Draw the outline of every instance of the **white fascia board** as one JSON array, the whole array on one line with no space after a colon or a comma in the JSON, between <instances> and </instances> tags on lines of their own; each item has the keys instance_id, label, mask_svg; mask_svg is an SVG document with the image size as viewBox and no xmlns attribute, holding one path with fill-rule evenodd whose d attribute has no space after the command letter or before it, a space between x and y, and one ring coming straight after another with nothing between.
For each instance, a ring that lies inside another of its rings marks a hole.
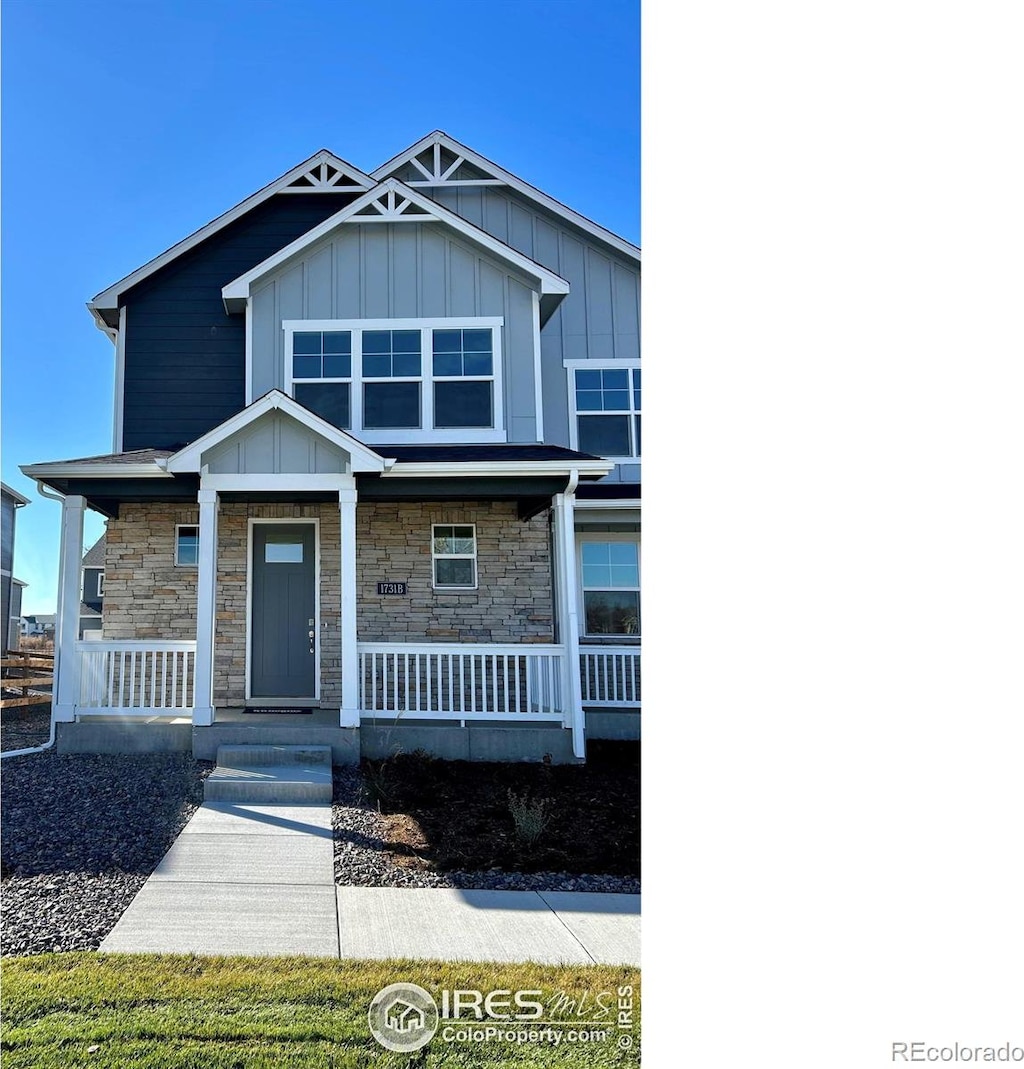
<instances>
[{"instance_id":1,"label":"white fascia board","mask_svg":"<svg viewBox=\"0 0 1024 1069\"><path fill-rule=\"evenodd\" d=\"M634 511L641 509L641 499L637 498L609 499L583 499L577 498L575 504L577 510L597 509L604 510L629 510Z\"/></svg>"},{"instance_id":2,"label":"white fascia board","mask_svg":"<svg viewBox=\"0 0 1024 1069\"><path fill-rule=\"evenodd\" d=\"M48 478L122 477L127 478L166 478L170 477L158 461L148 461L131 464L120 463L112 464L90 463L48 463L22 466L20 470L29 478L46 480Z\"/></svg>"},{"instance_id":3,"label":"white fascia board","mask_svg":"<svg viewBox=\"0 0 1024 1069\"><path fill-rule=\"evenodd\" d=\"M87 305L101 329L108 329L102 321L101 310L113 310L118 307L120 296L125 291L274 195L317 164L326 163L343 170L362 186L369 189L375 184L375 180L325 149L312 156L158 256L95 296Z\"/></svg>"},{"instance_id":4,"label":"white fascia board","mask_svg":"<svg viewBox=\"0 0 1024 1069\"><path fill-rule=\"evenodd\" d=\"M0 483L0 487L3 493L13 499L16 505L19 506L30 504L31 500L20 493L5 483Z\"/></svg>"},{"instance_id":5,"label":"white fascia board","mask_svg":"<svg viewBox=\"0 0 1024 1069\"><path fill-rule=\"evenodd\" d=\"M252 285L321 239L346 222L360 223L370 219L356 214L388 191L396 192L430 214L426 215L396 216L386 222L440 222L446 224L540 283L542 294L567 295L571 286L566 280L397 179L389 178L273 255L223 287L222 294L226 310L230 313L242 311L250 295Z\"/></svg>"},{"instance_id":6,"label":"white fascia board","mask_svg":"<svg viewBox=\"0 0 1024 1069\"><path fill-rule=\"evenodd\" d=\"M411 160L433 144L438 143L476 167L492 175L528 198L614 248L636 262L640 262L641 252L638 247L585 217L452 138L439 129L428 135L412 146L371 172L371 177L378 180L389 176L392 171Z\"/></svg>"},{"instance_id":7,"label":"white fascia board","mask_svg":"<svg viewBox=\"0 0 1024 1069\"><path fill-rule=\"evenodd\" d=\"M348 453L351 459L353 472L383 472L388 464L386 459L352 436L328 423L279 390L274 389L206 434L167 459L165 463L168 472L175 473L200 472L203 454L272 410L282 411L313 432Z\"/></svg>"},{"instance_id":8,"label":"white fascia board","mask_svg":"<svg viewBox=\"0 0 1024 1069\"><path fill-rule=\"evenodd\" d=\"M511 477L571 475L574 471L583 476L605 476L613 470L614 465L602 460L584 461L580 460L566 461L547 460L543 461L494 461L398 462L381 477L399 477L466 476L474 477L489 476Z\"/></svg>"}]
</instances>

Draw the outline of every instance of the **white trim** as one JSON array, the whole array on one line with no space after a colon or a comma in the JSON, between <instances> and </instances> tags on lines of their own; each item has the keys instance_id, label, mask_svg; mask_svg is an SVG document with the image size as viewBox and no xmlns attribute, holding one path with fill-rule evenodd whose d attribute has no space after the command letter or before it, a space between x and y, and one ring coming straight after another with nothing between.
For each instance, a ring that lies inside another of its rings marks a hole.
<instances>
[{"instance_id":1,"label":"white trim","mask_svg":"<svg viewBox=\"0 0 1024 1069\"><path fill-rule=\"evenodd\" d=\"M245 348L245 403L247 408L253 401L253 388L252 384L253 366L253 320L251 303L247 302L245 308L244 344Z\"/></svg>"},{"instance_id":2,"label":"white trim","mask_svg":"<svg viewBox=\"0 0 1024 1069\"><path fill-rule=\"evenodd\" d=\"M394 444L490 444L507 442L504 403L503 317L464 317L345 320L283 320L284 342L284 386L286 395L293 396L297 384L347 383L350 387L350 433L359 435L360 442ZM446 329L489 329L492 337L492 373L488 376L433 376L432 331ZM433 423L433 389L435 382L486 381L492 384L492 427L434 428ZM374 330L407 330L420 332L420 375L365 379L362 374L362 333ZM294 334L306 332L348 332L352 335L350 376L344 377L296 380L293 375ZM363 426L363 388L368 384L403 381L420 383L420 426L413 428L367 428Z\"/></svg>"},{"instance_id":3,"label":"white trim","mask_svg":"<svg viewBox=\"0 0 1024 1069\"><path fill-rule=\"evenodd\" d=\"M198 522L195 523L185 523L175 524L174 551L174 567L194 569L199 567L199 548L200 526ZM194 529L196 531L197 543L197 559L195 563L183 562L179 560L179 553L180 531L184 528ZM202 487L202 489L213 489L208 487Z\"/></svg>"},{"instance_id":4,"label":"white trim","mask_svg":"<svg viewBox=\"0 0 1024 1069\"><path fill-rule=\"evenodd\" d=\"M533 317L532 321L534 356L534 393L535 415L535 433L537 442L544 442L543 394L542 379L542 350L540 316L540 294L532 292L532 303Z\"/></svg>"},{"instance_id":5,"label":"white trim","mask_svg":"<svg viewBox=\"0 0 1024 1069\"><path fill-rule=\"evenodd\" d=\"M577 499L575 505L576 511L589 509L628 510L639 510L641 506L641 498L620 499Z\"/></svg>"},{"instance_id":6,"label":"white trim","mask_svg":"<svg viewBox=\"0 0 1024 1069\"><path fill-rule=\"evenodd\" d=\"M380 197L382 191L397 192L427 211L429 215L395 215L389 219L393 222L424 222L432 219L444 223L493 254L515 267L524 274L540 283L542 294L567 295L571 285L563 278L437 203L394 178L389 178L373 189L223 287L222 294L226 310L230 313L242 311L251 294L253 284L347 222L359 223L369 219L355 214Z\"/></svg>"},{"instance_id":7,"label":"white trim","mask_svg":"<svg viewBox=\"0 0 1024 1069\"><path fill-rule=\"evenodd\" d=\"M515 477L519 476L560 475L570 476L574 470L582 476L601 476L609 474L614 469L614 463L602 459L588 460L569 458L565 460L525 461L464 461L397 462L391 469L381 473L382 478L407 477L411 478L453 475Z\"/></svg>"},{"instance_id":8,"label":"white trim","mask_svg":"<svg viewBox=\"0 0 1024 1069\"><path fill-rule=\"evenodd\" d=\"M342 694L339 721L341 727L358 727L360 719L360 664L358 648L358 611L356 526L357 492L353 480L350 486L339 490L340 608L339 625L340 629Z\"/></svg>"},{"instance_id":9,"label":"white trim","mask_svg":"<svg viewBox=\"0 0 1024 1069\"><path fill-rule=\"evenodd\" d=\"M439 592L475 590L479 588L478 543L476 523L451 522L431 523L430 539L432 589ZM441 554L435 553L435 533L438 527L454 529L458 527L468 527L472 528L473 550L471 554L461 553ZM436 563L438 559L449 560L459 560L470 559L473 563L473 581L472 585L437 584Z\"/></svg>"},{"instance_id":10,"label":"white trim","mask_svg":"<svg viewBox=\"0 0 1024 1069\"><path fill-rule=\"evenodd\" d=\"M112 451L117 452L123 451L124 413L124 398L126 335L126 305L119 308L119 325L114 336L115 346L115 364L113 410L113 432Z\"/></svg>"},{"instance_id":11,"label":"white trim","mask_svg":"<svg viewBox=\"0 0 1024 1069\"><path fill-rule=\"evenodd\" d=\"M197 495L199 514L197 555L196 630L193 707L193 725L210 726L215 720L215 708L213 695L216 652L216 606L219 511L219 498L216 492L201 488ZM178 528L185 525L176 525L175 560L177 565L178 541Z\"/></svg>"},{"instance_id":12,"label":"white trim","mask_svg":"<svg viewBox=\"0 0 1024 1069\"><path fill-rule=\"evenodd\" d=\"M203 473L200 480L200 487L224 492L246 491L255 492L334 492L350 482L351 476L344 473L306 474L280 473L230 474L215 474Z\"/></svg>"},{"instance_id":13,"label":"white trim","mask_svg":"<svg viewBox=\"0 0 1024 1069\"><path fill-rule=\"evenodd\" d=\"M387 460L351 435L320 418L278 389L273 389L253 403L165 460L167 473L196 472L200 470L204 453L269 412L279 410L290 416L310 430L349 454L351 472L382 472L389 465Z\"/></svg>"},{"instance_id":14,"label":"white trim","mask_svg":"<svg viewBox=\"0 0 1024 1069\"><path fill-rule=\"evenodd\" d=\"M105 569L98 569L96 589L96 599L104 597L105 573Z\"/></svg>"},{"instance_id":15,"label":"white trim","mask_svg":"<svg viewBox=\"0 0 1024 1069\"><path fill-rule=\"evenodd\" d=\"M95 296L87 305L101 329L109 330L102 318L101 311L115 309L118 305L121 294L195 246L287 187L290 183L310 170L315 164L326 162L347 174L366 189L372 188L375 180L327 150L323 149L187 237ZM312 187L302 192L317 192Z\"/></svg>"},{"instance_id":16,"label":"white trim","mask_svg":"<svg viewBox=\"0 0 1024 1069\"><path fill-rule=\"evenodd\" d=\"M564 710L572 735L574 754L577 758L585 758L586 751L585 730L585 716L582 705L582 687L579 668L580 632L577 603L573 597L571 584L578 570L574 532L574 493L570 491L554 495L553 500L557 595L560 617L560 638L566 652ZM575 483L569 485L574 489Z\"/></svg>"},{"instance_id":17,"label":"white trim","mask_svg":"<svg viewBox=\"0 0 1024 1069\"><path fill-rule=\"evenodd\" d=\"M278 701L280 696L253 695L251 689L252 596L254 526L259 524L314 525L314 659L315 663L314 696L287 696L294 698L310 697L312 701L319 702L321 697L321 575L320 522L318 517L261 518L249 516L247 534L246 579L245 664L245 701L261 700Z\"/></svg>"},{"instance_id":18,"label":"white trim","mask_svg":"<svg viewBox=\"0 0 1024 1069\"><path fill-rule=\"evenodd\" d=\"M71 477L76 478L95 477L171 478L157 460L136 463L55 462L22 466L21 471L30 478L45 480L49 478Z\"/></svg>"},{"instance_id":19,"label":"white trim","mask_svg":"<svg viewBox=\"0 0 1024 1069\"><path fill-rule=\"evenodd\" d=\"M58 722L70 722L74 720L75 708L79 701L79 659L75 652L79 637L79 613L82 572L85 498L79 495L68 495L63 499L61 515L60 554L57 606L54 631L55 653L53 696L53 719Z\"/></svg>"},{"instance_id":20,"label":"white trim","mask_svg":"<svg viewBox=\"0 0 1024 1069\"><path fill-rule=\"evenodd\" d=\"M413 159L433 144L436 158L441 145L475 167L493 176L490 180L478 180L454 182L441 180L439 169L435 164L434 174L421 183L417 180L411 180L411 185L483 185L504 184L617 250L636 262L640 262L640 248L580 214L465 146L442 131L436 130L369 173L373 179L382 180L407 162L417 162ZM427 174L422 167L417 168Z\"/></svg>"}]
</instances>

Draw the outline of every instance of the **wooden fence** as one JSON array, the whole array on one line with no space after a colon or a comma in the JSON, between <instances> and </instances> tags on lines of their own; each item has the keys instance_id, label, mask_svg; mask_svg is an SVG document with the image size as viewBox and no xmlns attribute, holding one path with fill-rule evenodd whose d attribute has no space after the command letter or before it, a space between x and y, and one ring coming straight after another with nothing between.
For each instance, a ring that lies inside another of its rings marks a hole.
<instances>
[{"instance_id":1,"label":"wooden fence","mask_svg":"<svg viewBox=\"0 0 1024 1069\"><path fill-rule=\"evenodd\" d=\"M50 703L52 698L54 657L52 653L45 653L38 651L9 651L0 662L0 685L2 689L0 708L9 709Z\"/></svg>"}]
</instances>

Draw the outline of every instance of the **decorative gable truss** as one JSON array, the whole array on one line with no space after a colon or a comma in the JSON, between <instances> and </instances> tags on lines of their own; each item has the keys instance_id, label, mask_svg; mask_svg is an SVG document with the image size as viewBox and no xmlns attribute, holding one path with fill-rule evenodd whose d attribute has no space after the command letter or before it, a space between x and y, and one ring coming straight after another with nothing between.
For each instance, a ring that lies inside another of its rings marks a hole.
<instances>
[{"instance_id":1,"label":"decorative gable truss","mask_svg":"<svg viewBox=\"0 0 1024 1069\"><path fill-rule=\"evenodd\" d=\"M418 202L414 201L393 186L388 186L381 194L353 212L351 219L357 219L361 222L391 221L423 221L437 219L436 214L429 208Z\"/></svg>"},{"instance_id":2,"label":"decorative gable truss","mask_svg":"<svg viewBox=\"0 0 1024 1069\"><path fill-rule=\"evenodd\" d=\"M350 192L362 193L373 186L366 181L366 176L347 165L339 158L330 155L323 151L314 158L316 162L306 170L293 178L289 183L277 191L283 193L320 193Z\"/></svg>"},{"instance_id":3,"label":"decorative gable truss","mask_svg":"<svg viewBox=\"0 0 1024 1069\"><path fill-rule=\"evenodd\" d=\"M409 158L404 173L404 181L411 186L452 186L469 185L478 186L491 185L498 186L507 184L501 179L467 160L466 156L450 148L439 140L435 140L423 150Z\"/></svg>"}]
</instances>

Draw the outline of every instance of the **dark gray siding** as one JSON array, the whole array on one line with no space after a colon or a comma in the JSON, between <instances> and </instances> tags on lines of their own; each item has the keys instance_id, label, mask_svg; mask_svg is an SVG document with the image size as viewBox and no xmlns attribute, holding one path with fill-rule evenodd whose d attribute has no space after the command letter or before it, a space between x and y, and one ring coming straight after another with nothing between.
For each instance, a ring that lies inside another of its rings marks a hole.
<instances>
[{"instance_id":1,"label":"dark gray siding","mask_svg":"<svg viewBox=\"0 0 1024 1069\"><path fill-rule=\"evenodd\" d=\"M349 194L274 196L127 292L123 301L127 308L125 349L123 449L177 448L194 440L245 407L245 316L226 314L221 295L222 287L346 205Z\"/></svg>"},{"instance_id":2,"label":"dark gray siding","mask_svg":"<svg viewBox=\"0 0 1024 1069\"><path fill-rule=\"evenodd\" d=\"M9 575L12 569L15 517L16 508L14 500L4 493L2 500L2 511L0 511L0 569Z\"/></svg>"},{"instance_id":3,"label":"dark gray siding","mask_svg":"<svg viewBox=\"0 0 1024 1069\"><path fill-rule=\"evenodd\" d=\"M104 572L104 568L92 567L84 567L83 572L83 586L82 601L91 608L101 612L103 599L97 592L99 576Z\"/></svg>"}]
</instances>

